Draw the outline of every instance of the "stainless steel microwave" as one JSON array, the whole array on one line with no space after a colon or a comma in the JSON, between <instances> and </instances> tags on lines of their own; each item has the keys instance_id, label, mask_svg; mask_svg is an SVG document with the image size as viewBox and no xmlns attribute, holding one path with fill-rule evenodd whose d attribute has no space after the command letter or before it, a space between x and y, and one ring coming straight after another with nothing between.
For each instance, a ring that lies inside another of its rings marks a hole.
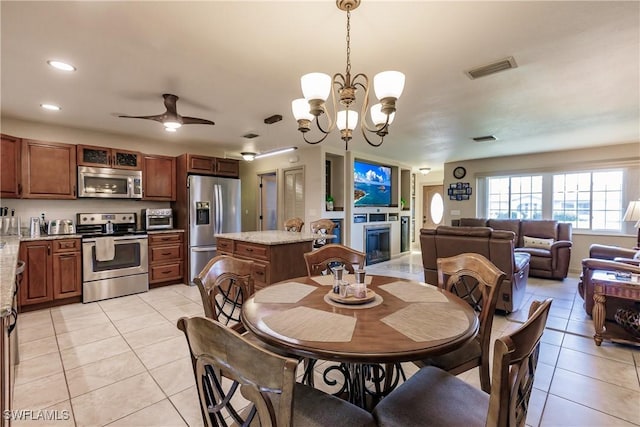
<instances>
[{"instance_id":1,"label":"stainless steel microwave","mask_svg":"<svg viewBox=\"0 0 640 427\"><path fill-rule=\"evenodd\" d=\"M142 198L142 171L106 168L99 168L78 166L78 197L105 198L113 198L126 199L124 198L138 199Z\"/></svg>"}]
</instances>

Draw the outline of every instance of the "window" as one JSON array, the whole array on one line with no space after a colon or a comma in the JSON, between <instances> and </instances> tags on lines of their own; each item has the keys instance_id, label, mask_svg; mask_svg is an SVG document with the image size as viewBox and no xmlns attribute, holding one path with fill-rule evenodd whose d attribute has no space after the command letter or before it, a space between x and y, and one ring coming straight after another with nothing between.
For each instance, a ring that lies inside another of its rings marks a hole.
<instances>
[{"instance_id":1,"label":"window","mask_svg":"<svg viewBox=\"0 0 640 427\"><path fill-rule=\"evenodd\" d=\"M488 212L489 218L509 219L542 219L542 184L543 180L541 175L534 176L520 176L488 178Z\"/></svg>"},{"instance_id":2,"label":"window","mask_svg":"<svg viewBox=\"0 0 640 427\"><path fill-rule=\"evenodd\" d=\"M625 231L625 224L622 220L625 206L625 173L623 169L616 169L590 172L544 173L538 175L487 177L484 181L486 197L484 207L480 201L479 212L485 211L488 218L507 219L536 219L551 218L559 221L572 223L574 229L620 232Z\"/></svg>"},{"instance_id":3,"label":"window","mask_svg":"<svg viewBox=\"0 0 640 427\"><path fill-rule=\"evenodd\" d=\"M620 231L622 227L621 218L622 218L623 176L622 170L613 171L561 174L553 175L553 207L552 218L565 222L571 222L575 228L583 229Z\"/></svg>"}]
</instances>

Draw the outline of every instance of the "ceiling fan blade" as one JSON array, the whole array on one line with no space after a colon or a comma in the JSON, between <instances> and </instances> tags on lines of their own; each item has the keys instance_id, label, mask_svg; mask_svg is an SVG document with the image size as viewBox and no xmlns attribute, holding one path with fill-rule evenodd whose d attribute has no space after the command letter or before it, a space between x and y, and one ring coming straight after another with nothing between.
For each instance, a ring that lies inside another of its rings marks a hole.
<instances>
[{"instance_id":1,"label":"ceiling fan blade","mask_svg":"<svg viewBox=\"0 0 640 427\"><path fill-rule=\"evenodd\" d=\"M182 117L183 124L204 124L213 125L216 124L212 121L205 119L190 117L186 117Z\"/></svg>"},{"instance_id":2,"label":"ceiling fan blade","mask_svg":"<svg viewBox=\"0 0 640 427\"><path fill-rule=\"evenodd\" d=\"M177 111L176 104L179 97L175 95L171 94L163 94L164 102L166 108L168 113L178 116Z\"/></svg>"},{"instance_id":3,"label":"ceiling fan blade","mask_svg":"<svg viewBox=\"0 0 640 427\"><path fill-rule=\"evenodd\" d=\"M118 117L125 118L130 118L145 119L152 120L160 122L164 122L163 121L164 114L162 115L142 116L119 115Z\"/></svg>"}]
</instances>

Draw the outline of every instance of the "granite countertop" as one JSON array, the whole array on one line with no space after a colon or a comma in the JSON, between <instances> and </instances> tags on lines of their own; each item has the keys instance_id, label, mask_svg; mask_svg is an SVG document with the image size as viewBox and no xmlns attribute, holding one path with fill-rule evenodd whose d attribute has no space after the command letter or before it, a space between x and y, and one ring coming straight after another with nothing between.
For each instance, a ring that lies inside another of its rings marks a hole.
<instances>
[{"instance_id":1,"label":"granite countertop","mask_svg":"<svg viewBox=\"0 0 640 427\"><path fill-rule=\"evenodd\" d=\"M165 229L161 230L149 230L148 229L147 234L157 234L172 233L179 232L183 233L186 231L183 229Z\"/></svg>"},{"instance_id":2,"label":"granite countertop","mask_svg":"<svg viewBox=\"0 0 640 427\"><path fill-rule=\"evenodd\" d=\"M269 245L275 245L292 243L310 241L320 238L330 239L336 237L335 235L316 234L308 232L294 232L278 230L271 230L267 231L257 231L233 233L226 233L216 234L215 237L224 238L240 241Z\"/></svg>"},{"instance_id":3,"label":"granite countertop","mask_svg":"<svg viewBox=\"0 0 640 427\"><path fill-rule=\"evenodd\" d=\"M80 238L83 237L79 234L52 235L43 234L37 237L31 237L27 234L19 238L19 241L35 241L48 240L71 239Z\"/></svg>"},{"instance_id":4,"label":"granite countertop","mask_svg":"<svg viewBox=\"0 0 640 427\"><path fill-rule=\"evenodd\" d=\"M17 263L20 243L20 238L17 236L0 236L0 266L0 317L4 317L10 314L12 306L14 290L15 290L15 271Z\"/></svg>"}]
</instances>

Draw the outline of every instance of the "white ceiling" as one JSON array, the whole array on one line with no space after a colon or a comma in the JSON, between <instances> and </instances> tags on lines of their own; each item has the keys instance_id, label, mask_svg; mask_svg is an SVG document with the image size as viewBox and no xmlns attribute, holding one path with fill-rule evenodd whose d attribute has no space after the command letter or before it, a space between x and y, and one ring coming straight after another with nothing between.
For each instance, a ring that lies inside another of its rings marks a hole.
<instances>
[{"instance_id":1,"label":"white ceiling","mask_svg":"<svg viewBox=\"0 0 640 427\"><path fill-rule=\"evenodd\" d=\"M246 150L261 152L288 145L305 146L290 110L290 101L301 96L299 76L310 71L345 72L346 13L339 11L332 0L319 1L99 2L1 2L1 111L3 116L154 139L167 144L183 143L208 145L231 154ZM365 0L351 15L352 72L372 75L391 68L406 73L406 84L391 131L381 148L370 148L358 133L349 148L415 166L439 167L450 161L640 141L640 2L531 1L527 2L413 2ZM186 125L173 135L165 132L159 122L119 118L117 114L148 115L164 113L162 93L177 94L179 114L212 119L216 126ZM519 68L471 81L463 71L509 56L514 56ZM74 73L62 73L47 66L47 59L68 60L78 68ZM38 108L43 101L59 104L63 109L55 114ZM478 144L469 138L494 134L499 141ZM323 144L345 148L336 131ZM263 118L281 113L283 121L265 126ZM249 131L262 136L250 141L241 137Z\"/></svg>"}]
</instances>

